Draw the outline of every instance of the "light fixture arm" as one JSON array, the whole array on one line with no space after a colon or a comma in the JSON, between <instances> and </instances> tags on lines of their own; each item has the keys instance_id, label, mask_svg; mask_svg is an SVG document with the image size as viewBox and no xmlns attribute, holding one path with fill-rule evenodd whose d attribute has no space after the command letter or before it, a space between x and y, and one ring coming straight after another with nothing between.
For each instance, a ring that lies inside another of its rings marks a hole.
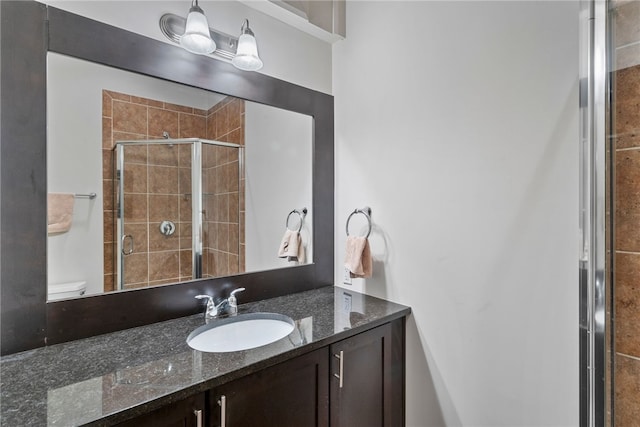
<instances>
[{"instance_id":1,"label":"light fixture arm","mask_svg":"<svg viewBox=\"0 0 640 427\"><path fill-rule=\"evenodd\" d=\"M243 34L247 34L251 36L255 37L255 36L253 32L249 27L249 23L248 19L245 19L241 27L241 35Z\"/></svg>"}]
</instances>

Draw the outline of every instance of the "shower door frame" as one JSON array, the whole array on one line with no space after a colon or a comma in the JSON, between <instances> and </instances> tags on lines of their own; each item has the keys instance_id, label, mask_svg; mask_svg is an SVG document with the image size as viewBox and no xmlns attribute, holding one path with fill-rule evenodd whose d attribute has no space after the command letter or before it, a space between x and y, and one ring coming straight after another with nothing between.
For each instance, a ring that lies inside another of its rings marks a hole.
<instances>
[{"instance_id":1,"label":"shower door frame","mask_svg":"<svg viewBox=\"0 0 640 427\"><path fill-rule=\"evenodd\" d=\"M580 7L580 221L579 291L580 399L580 427L604 427L613 415L609 394L614 380L610 372L609 349L612 327L611 319L606 316L611 303L611 272L612 260L607 253L607 243L611 241L611 229L606 212L610 209L611 193L611 168L607 166L610 154L606 136L610 125L608 114L610 87L608 60L609 44L608 35L608 0L580 0Z\"/></svg>"},{"instance_id":2,"label":"shower door frame","mask_svg":"<svg viewBox=\"0 0 640 427\"><path fill-rule=\"evenodd\" d=\"M116 141L114 149L116 153L114 160L116 169L114 174L118 184L114 206L116 211L116 249L115 256L116 290L124 290L124 237L127 237L124 233L124 176L122 172L124 168L124 146L147 145L166 145L170 144L183 145L191 145L191 167L192 231L192 280L203 278L202 267L203 245L203 226L204 220L202 182L202 144L220 146L238 149L239 175L239 184L244 173L243 146L238 144L197 138L182 138L177 139L126 140Z\"/></svg>"}]
</instances>

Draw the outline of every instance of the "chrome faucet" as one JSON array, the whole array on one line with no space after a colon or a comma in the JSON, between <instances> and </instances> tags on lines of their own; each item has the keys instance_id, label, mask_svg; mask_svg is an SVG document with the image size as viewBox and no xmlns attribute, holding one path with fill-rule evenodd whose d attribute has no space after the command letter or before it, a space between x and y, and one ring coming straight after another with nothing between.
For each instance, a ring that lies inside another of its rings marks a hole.
<instances>
[{"instance_id":1,"label":"chrome faucet","mask_svg":"<svg viewBox=\"0 0 640 427\"><path fill-rule=\"evenodd\" d=\"M206 295L198 295L194 297L197 299L207 299L205 314L205 319L212 319L226 315L233 316L237 314L237 299L235 295L237 293L245 290L245 288L238 288L231 292L228 298L224 299L216 305L212 296Z\"/></svg>"}]
</instances>

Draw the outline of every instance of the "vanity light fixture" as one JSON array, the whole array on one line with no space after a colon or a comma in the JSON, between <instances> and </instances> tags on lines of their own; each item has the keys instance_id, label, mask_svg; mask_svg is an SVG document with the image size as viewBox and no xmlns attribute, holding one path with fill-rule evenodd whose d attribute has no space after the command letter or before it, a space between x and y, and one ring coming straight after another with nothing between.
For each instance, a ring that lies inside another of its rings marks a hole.
<instances>
[{"instance_id":1,"label":"vanity light fixture","mask_svg":"<svg viewBox=\"0 0 640 427\"><path fill-rule=\"evenodd\" d=\"M198 0L192 0L192 5L186 19L177 15L168 13L162 16L159 23L161 31L169 40L180 45L186 50L195 54L208 55L231 62L236 68L247 71L256 71L262 68L263 64L258 54L255 36L249 27L249 23L246 18L241 27L241 33L238 38L221 32L209 27L207 19L203 11L198 5Z\"/></svg>"},{"instance_id":2,"label":"vanity light fixture","mask_svg":"<svg viewBox=\"0 0 640 427\"><path fill-rule=\"evenodd\" d=\"M180 45L186 50L192 53L204 55L212 53L216 50L216 44L210 35L208 22L203 10L198 5L198 0L193 0L186 22L184 34L180 38Z\"/></svg>"},{"instance_id":3,"label":"vanity light fixture","mask_svg":"<svg viewBox=\"0 0 640 427\"><path fill-rule=\"evenodd\" d=\"M232 59L232 63L236 68L247 71L257 71L263 67L263 63L258 55L257 46L255 36L249 27L249 22L246 18L242 25L238 45L236 56Z\"/></svg>"}]
</instances>

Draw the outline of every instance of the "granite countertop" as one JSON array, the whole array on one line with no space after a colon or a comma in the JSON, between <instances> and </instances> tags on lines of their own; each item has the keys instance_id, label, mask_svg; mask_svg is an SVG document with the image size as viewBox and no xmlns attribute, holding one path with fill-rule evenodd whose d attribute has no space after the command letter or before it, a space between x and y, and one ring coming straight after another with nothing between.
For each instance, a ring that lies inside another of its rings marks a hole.
<instances>
[{"instance_id":1,"label":"granite countertop","mask_svg":"<svg viewBox=\"0 0 640 427\"><path fill-rule=\"evenodd\" d=\"M190 349L185 338L194 329L204 324L204 316L200 314L5 356L0 359L0 424L8 426L73 426L86 424L106 426L131 418L304 353L327 345L410 313L407 307L333 286L321 288L239 306L239 314L254 312L274 312L284 314L295 320L295 328L290 335L271 344L254 349L225 353L206 353Z\"/></svg>"}]
</instances>

